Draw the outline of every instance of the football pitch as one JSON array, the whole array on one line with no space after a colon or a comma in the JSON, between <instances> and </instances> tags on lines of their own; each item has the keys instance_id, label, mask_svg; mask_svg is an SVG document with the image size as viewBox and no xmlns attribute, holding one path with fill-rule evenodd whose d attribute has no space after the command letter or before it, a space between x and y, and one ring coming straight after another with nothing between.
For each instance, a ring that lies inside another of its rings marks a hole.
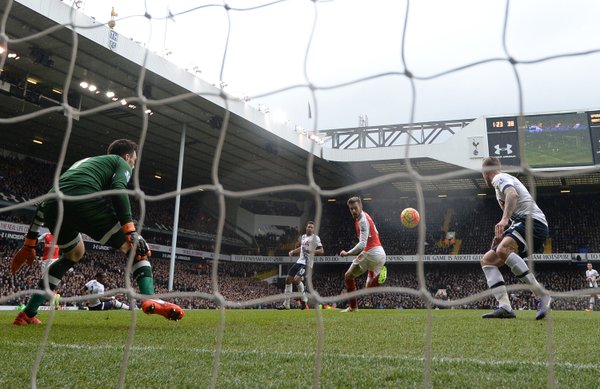
<instances>
[{"instance_id":1,"label":"football pitch","mask_svg":"<svg viewBox=\"0 0 600 389\"><path fill-rule=\"evenodd\" d=\"M485 311L465 310L432 310L431 315L431 387L448 388L540 388L548 386L547 350L550 346L554 353L553 383L557 388L598 387L600 380L599 313L552 311L552 321L535 321L533 311L519 311L515 320L484 320L479 317ZM319 386L325 388L399 388L424 387L427 310L362 310L356 314L322 309L323 348ZM314 384L318 327L316 311L226 310L222 348L219 358L216 387L225 388L267 387L298 388L310 387ZM156 388L201 388L210 387L220 320L220 310L187 311L182 322L170 322L161 317L138 314L125 383L125 387ZM86 311L57 311L37 375L37 387L117 387L131 318L131 311L94 312ZM14 311L0 312L0 358L3 362L0 371L0 388L29 387L32 368L50 313L40 313L43 326L13 327ZM549 325L553 333L552 342L547 343Z\"/></svg>"},{"instance_id":2,"label":"football pitch","mask_svg":"<svg viewBox=\"0 0 600 389\"><path fill-rule=\"evenodd\" d=\"M534 167L549 166L567 166L593 164L593 156L591 152L592 148L589 137L589 133L578 131L567 135L559 133L555 133L525 134L525 155L527 162Z\"/></svg>"}]
</instances>

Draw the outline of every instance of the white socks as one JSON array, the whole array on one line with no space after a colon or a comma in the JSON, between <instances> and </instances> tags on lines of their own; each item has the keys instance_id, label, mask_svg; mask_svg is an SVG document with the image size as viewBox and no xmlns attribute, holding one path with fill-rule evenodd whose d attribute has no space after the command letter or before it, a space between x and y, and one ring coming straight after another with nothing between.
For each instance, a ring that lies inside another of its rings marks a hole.
<instances>
[{"instance_id":1,"label":"white socks","mask_svg":"<svg viewBox=\"0 0 600 389\"><path fill-rule=\"evenodd\" d=\"M308 300L308 298L305 293L305 287L302 281L297 285L297 287L299 292L302 293L301 299L303 302L307 302Z\"/></svg>"},{"instance_id":2,"label":"white socks","mask_svg":"<svg viewBox=\"0 0 600 389\"><path fill-rule=\"evenodd\" d=\"M532 291L536 294L538 298L542 298L541 293L542 287L538 282L533 274L529 272L529 268L525 262L520 256L515 253L511 253L507 258L505 263L511 269L512 273L516 276L523 282L531 286Z\"/></svg>"},{"instance_id":3,"label":"white socks","mask_svg":"<svg viewBox=\"0 0 600 389\"><path fill-rule=\"evenodd\" d=\"M130 309L129 305L128 305L117 300L115 300L114 299L113 304L114 309L121 309L128 310Z\"/></svg>"},{"instance_id":4,"label":"white socks","mask_svg":"<svg viewBox=\"0 0 600 389\"><path fill-rule=\"evenodd\" d=\"M512 311L512 307L507 293L505 283L502 275L498 268L498 267L490 265L483 265L482 269L486 277L487 283L489 288L494 290L494 296L498 302L500 307L505 308L508 312Z\"/></svg>"},{"instance_id":5,"label":"white socks","mask_svg":"<svg viewBox=\"0 0 600 389\"><path fill-rule=\"evenodd\" d=\"M291 294L292 292L292 284L286 284L285 287L284 293L287 294ZM285 299L283 305L287 308L289 308L290 304L290 300L289 297Z\"/></svg>"}]
</instances>

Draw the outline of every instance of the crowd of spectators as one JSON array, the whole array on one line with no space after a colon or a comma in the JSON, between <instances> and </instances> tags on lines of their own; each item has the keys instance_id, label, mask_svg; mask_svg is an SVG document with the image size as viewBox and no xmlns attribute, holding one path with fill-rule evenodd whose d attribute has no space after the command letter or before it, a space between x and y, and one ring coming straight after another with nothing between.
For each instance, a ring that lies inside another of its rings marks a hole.
<instances>
[{"instance_id":1,"label":"crowd of spectators","mask_svg":"<svg viewBox=\"0 0 600 389\"><path fill-rule=\"evenodd\" d=\"M493 233L493 228L502 214L494 197L487 196L483 198L471 198L450 199L426 198L425 210L419 210L427 227L424 242L424 254L482 254L489 248ZM600 198L594 194L570 194L557 196L540 196L537 201L547 217L550 229L550 240L547 248L554 253L600 252L600 221L592 210L600 207ZM51 187L56 165L31 158L0 156L0 180L3 194L25 199L35 198L45 193ZM407 229L399 221L399 211L408 206L416 207L415 203L405 199L394 201L370 201L364 203L365 210L371 214L376 223L385 249L388 254L407 255L416 253L418 249L418 229ZM201 193L181 196L181 211L179 215L179 227L183 230L178 237L178 246L207 251L214 251L217 220ZM324 244L326 255L333 255L356 244L356 232L346 205L344 201L324 204L319 233ZM222 252L232 254L285 255L304 231L301 225L299 230L286 228L281 235L269 233L257 235L254 242L246 245L231 227L225 226ZM171 244L175 200L146 201L145 225L151 230L144 233L154 242L167 245ZM299 217L302 213L296 203L288 201L242 199L240 206L256 214L290 216ZM31 216L21 214L0 214L0 220L29 224ZM455 232L457 248L444 243L447 231ZM135 217L139 218L140 204L133 199L132 208ZM35 180L24 180L23 177L35 177Z\"/></svg>"},{"instance_id":2,"label":"crowd of spectators","mask_svg":"<svg viewBox=\"0 0 600 389\"><path fill-rule=\"evenodd\" d=\"M279 226L280 234L271 233L263 234L254 236L257 244L259 255L278 256L286 256L290 250L296 247L299 236L304 232L300 233L296 227Z\"/></svg>"},{"instance_id":3,"label":"crowd of spectators","mask_svg":"<svg viewBox=\"0 0 600 389\"><path fill-rule=\"evenodd\" d=\"M426 223L424 254L482 254L488 249L501 212L495 199L488 196L484 198L440 199L426 199L425 209L421 211L422 222ZM600 200L595 194L571 194L558 196L540 196L537 201L547 217L550 229L549 249L555 253L573 253L600 252L600 222L593 211L600 206ZM31 199L44 194L52 184L55 165L33 159L0 156L0 181L3 193L22 199ZM410 255L418 252L418 229L408 229L400 224L399 215L402 208L416 205L405 200L364 202L364 206L376 222L384 248L388 254ZM239 302L281 293L281 288L253 277L264 271L273 269L275 265L222 262L218 266L219 291L227 300ZM427 290L433 294L442 288L449 300L453 301L487 290L485 279L478 264L427 264L425 276ZM207 209L200 194L182 196L179 226L191 232L178 235L178 246L211 252L215 250L216 219ZM125 260L119 253L89 252L82 263L66 276L59 292L64 296L80 295L82 285L102 269L108 273L110 288L123 287ZM325 203L319 233L327 256L355 246L357 238L354 224L345 202ZM222 253L232 254L286 255L304 231L303 225L299 228L282 227L280 232L257 235L253 244L243 247L223 241ZM28 267L15 277L8 270L9 258L17 247L16 241L0 238L0 293L5 297L17 291L34 288L39 277L39 266ZM143 233L149 242L171 246L175 199L146 202L146 226L157 226ZM549 264L535 265L539 280L554 292L584 289L583 269L571 263ZM210 263L199 264L178 262L174 283L176 291L212 293ZM321 296L336 296L343 292L343 275L347 265L316 264L313 283ZM384 308L425 308L425 303L420 297L408 294L387 293L372 295L359 299L361 307ZM256 214L269 215L298 216L302 213L295 203L289 202L244 199L240 205ZM388 286L399 286L418 289L415 265L389 264ZM168 277L168 262L156 258L153 263L157 292L166 292ZM510 293L514 306L520 309L534 309L534 297L527 290ZM216 308L214 299L186 298L174 300L186 308ZM584 297L555 299L555 309L584 309L586 302ZM0 220L28 224L31 218L28 214L0 213ZM494 298L488 297L460 306L464 308L489 308L494 305ZM456 250L443 243L447 231L454 231L459 245ZM507 283L519 284L509 272L504 271ZM236 234L226 227L225 238L235 239ZM133 201L134 216L139 217L139 204ZM193 231L205 234L202 238L195 238ZM11 300L15 304L23 302L25 297ZM23 176L36 177L36 180L22 180ZM275 304L261 304L264 309Z\"/></svg>"},{"instance_id":4,"label":"crowd of spectators","mask_svg":"<svg viewBox=\"0 0 600 389\"><path fill-rule=\"evenodd\" d=\"M278 265L256 263L219 261L217 269L217 281L219 292L229 301L238 303L283 293L281 282L271 284L260 279L259 275L278 269ZM485 278L478 263L447 264L441 263L426 263L425 268L425 287L433 295L444 289L444 297L451 301L465 298L488 290ZM64 276L58 290L62 297L78 296L82 294L81 287L101 270L108 274L107 289L121 288L125 286L125 273L126 259L122 254L114 252L88 251L83 260ZM200 292L210 295L202 297L178 297L170 299L187 309L212 309L218 307L215 299L210 296L214 292L212 280L212 261L204 259L201 263L189 262L176 262L173 292ZM551 291L562 292L574 291L587 288L584 278L585 262L571 263L535 263L535 270L538 280ZM40 266L37 262L32 266L27 266L14 276L9 272L10 258L19 245L16 241L2 240L0 244L0 296L5 298L19 291L35 288L40 276ZM343 275L347 268L348 264L316 264L313 273L313 283L317 292L324 298L338 296L344 293ZM394 308L399 309L426 308L425 302L420 296L406 293L377 293L359 298L359 306L363 308ZM385 285L409 288L415 291L419 290L416 265L388 263L388 279ZM152 259L156 293L168 293L169 260ZM535 309L535 297L527 289L509 293L514 309ZM553 309L580 310L587 308L587 296L554 299ZM466 303L454 308L489 309L495 305L494 298L490 296ZM508 285L521 285L505 266L502 271ZM26 301L26 296L7 299L3 304L20 304ZM274 308L277 302L255 304L249 308ZM364 287L364 275L359 281L359 287ZM339 307L344 307L345 301L335 303ZM285 275L287 265L281 269Z\"/></svg>"},{"instance_id":5,"label":"crowd of spectators","mask_svg":"<svg viewBox=\"0 0 600 389\"><path fill-rule=\"evenodd\" d=\"M80 263L64 276L58 288L61 297L81 296L83 285L88 281L94 278L98 271L104 271L107 276L106 289L125 288L126 259L121 253L112 252L88 251ZM258 279L256 275L271 269L274 265L229 262L222 261L218 267L218 281L219 293L229 301L242 302L279 293L277 286ZM22 290L35 289L41 274L41 266L37 260L32 266L27 266L15 275L10 273L10 259L16 248L14 244L10 249L0 250L0 296L5 297ZM199 292L213 294L211 264L186 263L177 261L175 269L175 275L173 283L173 292ZM168 293L169 261L154 259L152 263L155 283L155 293ZM204 298L179 297L168 299L187 309L209 309L217 307L216 300ZM2 303L18 305L25 302L28 297L18 297ZM262 303L260 308L274 308L274 303ZM134 288L136 284L132 279Z\"/></svg>"},{"instance_id":6,"label":"crowd of spectators","mask_svg":"<svg viewBox=\"0 0 600 389\"><path fill-rule=\"evenodd\" d=\"M240 203L240 207L258 215L274 215L297 216L301 216L302 211L296 203L287 201L258 200L252 199L242 199Z\"/></svg>"},{"instance_id":7,"label":"crowd of spectators","mask_svg":"<svg viewBox=\"0 0 600 389\"><path fill-rule=\"evenodd\" d=\"M425 264L425 287L434 297L438 291L443 290L445 299L452 301L466 298L489 290L479 263L445 264ZM566 263L558 264L538 263L535 267L538 280L549 290L556 292L569 292L587 288L584 263ZM343 278L348 265L316 264L313 279L315 288L322 297L337 296L345 292ZM368 308L395 308L399 309L426 308L425 300L415 294L379 293L359 298L359 307ZM416 264L388 264L388 277L385 285L413 289L416 293L419 289ZM524 290L516 290L509 293L514 309L525 310L536 309L535 297L505 266L502 270L507 285L523 286ZM586 308L589 296L554 298L553 308L559 310L582 310ZM484 298L456 306L455 308L472 309L490 309L497 304L492 295ZM359 280L360 287L364 287L365 277ZM346 306L343 301L339 306Z\"/></svg>"},{"instance_id":8,"label":"crowd of spectators","mask_svg":"<svg viewBox=\"0 0 600 389\"><path fill-rule=\"evenodd\" d=\"M489 249L493 236L494 226L500 219L502 214L495 198L464 198L453 200L426 199L425 210L421 212L421 219L427 226L424 244L424 254L482 254ZM591 210L597 209L600 204L600 199L595 194L574 194L561 197L549 197L543 196L538 199L539 206L545 213L549 224L550 238L547 247L552 253L569 253L600 252L600 234L595 233L600 229L600 221ZM418 249L418 228L412 229L406 228L400 223L399 216L402 209L408 205L399 201L364 202L364 209L371 215L377 226L383 246L388 254L405 255L415 254ZM357 241L354 224L346 205L342 203L335 203L324 206L322 221L319 233L325 247L326 255L334 255L343 249L351 248ZM453 231L460 244L455 251L445 242L446 232Z\"/></svg>"},{"instance_id":9,"label":"crowd of spectators","mask_svg":"<svg viewBox=\"0 0 600 389\"><path fill-rule=\"evenodd\" d=\"M29 200L45 194L51 187L57 165L31 158L20 158L8 156L0 156L0 191L6 196L13 196L20 202ZM181 197L181 211L179 215L179 224L180 232L179 241L184 243L179 245L191 249L210 251L214 250L214 238L217 233L217 219L206 210L211 207L204 206L203 194L189 194ZM170 245L171 241L174 216L175 198L165 200L155 201L145 201L145 226L150 227L151 232L145 232L145 236L152 236L153 243ZM226 253L237 253L239 247L244 245L237 234L226 225L223 234L223 244L222 251ZM14 214L0 213L0 220L24 224L30 224L33 212ZM140 203L131 197L133 218L139 221L140 215ZM33 177L36 179L23 179L23 177Z\"/></svg>"},{"instance_id":10,"label":"crowd of spectators","mask_svg":"<svg viewBox=\"0 0 600 389\"><path fill-rule=\"evenodd\" d=\"M52 185L52 182L56 168L55 164L48 163L30 158L19 158L7 156L0 156L0 186L2 192L7 195L11 195L28 200L37 197L46 193ZM23 177L35 177L35 179L23 179Z\"/></svg>"}]
</instances>

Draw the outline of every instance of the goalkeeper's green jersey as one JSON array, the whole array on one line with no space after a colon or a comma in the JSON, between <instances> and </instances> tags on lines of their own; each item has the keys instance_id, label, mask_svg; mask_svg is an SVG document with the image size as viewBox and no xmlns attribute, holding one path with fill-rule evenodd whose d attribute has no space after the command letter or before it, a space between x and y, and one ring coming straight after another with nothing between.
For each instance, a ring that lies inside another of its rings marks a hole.
<instances>
[{"instance_id":1,"label":"goalkeeper's green jersey","mask_svg":"<svg viewBox=\"0 0 600 389\"><path fill-rule=\"evenodd\" d=\"M103 190L120 189L126 189L132 174L132 170L128 163L121 157L116 155L103 155L83 159L73 164L66 172L62 174L59 180L60 191L68 195L81 195L99 192ZM110 196L114 208L121 225L132 221L132 213L128 195L124 193Z\"/></svg>"}]
</instances>

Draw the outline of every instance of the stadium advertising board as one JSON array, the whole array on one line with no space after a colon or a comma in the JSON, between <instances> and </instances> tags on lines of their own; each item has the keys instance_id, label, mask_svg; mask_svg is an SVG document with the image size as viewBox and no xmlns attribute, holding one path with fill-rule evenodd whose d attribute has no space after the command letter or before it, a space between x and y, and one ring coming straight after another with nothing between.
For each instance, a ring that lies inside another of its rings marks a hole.
<instances>
[{"instance_id":1,"label":"stadium advertising board","mask_svg":"<svg viewBox=\"0 0 600 389\"><path fill-rule=\"evenodd\" d=\"M23 240L24 233L27 233L28 225L0 221L0 238L16 240ZM182 248L176 248L176 259L185 261L196 260L207 258L211 259L215 257L215 253L197 250ZM82 238L87 249L98 251L108 251L113 250L111 247L100 244L85 234L82 234ZM170 259L171 246L166 246L149 243L149 246L155 257ZM220 260L230 260L230 256L228 255L220 254ZM49 230L43 228L40 232L45 232Z\"/></svg>"},{"instance_id":2,"label":"stadium advertising board","mask_svg":"<svg viewBox=\"0 0 600 389\"><path fill-rule=\"evenodd\" d=\"M489 155L499 158L503 165L516 166L520 164L519 133L523 139L523 157L530 166L536 168L585 166L597 163L600 159L600 112L571 112L551 114L516 116L493 118L486 118Z\"/></svg>"},{"instance_id":3,"label":"stadium advertising board","mask_svg":"<svg viewBox=\"0 0 600 389\"><path fill-rule=\"evenodd\" d=\"M271 263L276 264L295 263L298 257L280 256L225 255L221 254L218 258L223 261L231 261L257 263ZM555 261L569 261L577 255L581 256L582 260L600 260L600 253L564 253L560 254L533 254L533 260L538 261L557 262ZM468 254L466 255L426 255L422 257L425 262L478 262L481 258L481 254ZM20 224L5 222L0 222L0 238L22 240L24 235L27 231L27 226ZM176 259L186 261L205 259L213 259L217 254L210 252L181 248L176 248ZM315 256L314 262L319 264L334 263L350 263L356 257L350 256L346 257L334 256ZM170 259L171 246L166 246L154 244L148 244L153 252L153 256L159 258ZM418 261L418 255L387 255L387 263L413 263ZM83 236L86 245L89 249L102 251L113 250L109 247L99 244L87 236Z\"/></svg>"},{"instance_id":4,"label":"stadium advertising board","mask_svg":"<svg viewBox=\"0 0 600 389\"><path fill-rule=\"evenodd\" d=\"M240 262L267 263L281 264L294 263L297 259L296 257L282 256L277 257L242 255L231 255L231 261ZM467 254L465 255L423 255L424 262L480 262L482 254ZM565 261L571 261L577 254L565 253L561 254L534 254L532 258L536 261L552 262ZM337 263L350 263L354 260L354 256L343 257L337 256L318 256L314 258L314 262L318 264ZM386 259L386 263L413 263L417 262L419 257L416 255L388 255ZM600 260L600 254L579 254L581 257L592 258L589 256L597 255Z\"/></svg>"}]
</instances>

